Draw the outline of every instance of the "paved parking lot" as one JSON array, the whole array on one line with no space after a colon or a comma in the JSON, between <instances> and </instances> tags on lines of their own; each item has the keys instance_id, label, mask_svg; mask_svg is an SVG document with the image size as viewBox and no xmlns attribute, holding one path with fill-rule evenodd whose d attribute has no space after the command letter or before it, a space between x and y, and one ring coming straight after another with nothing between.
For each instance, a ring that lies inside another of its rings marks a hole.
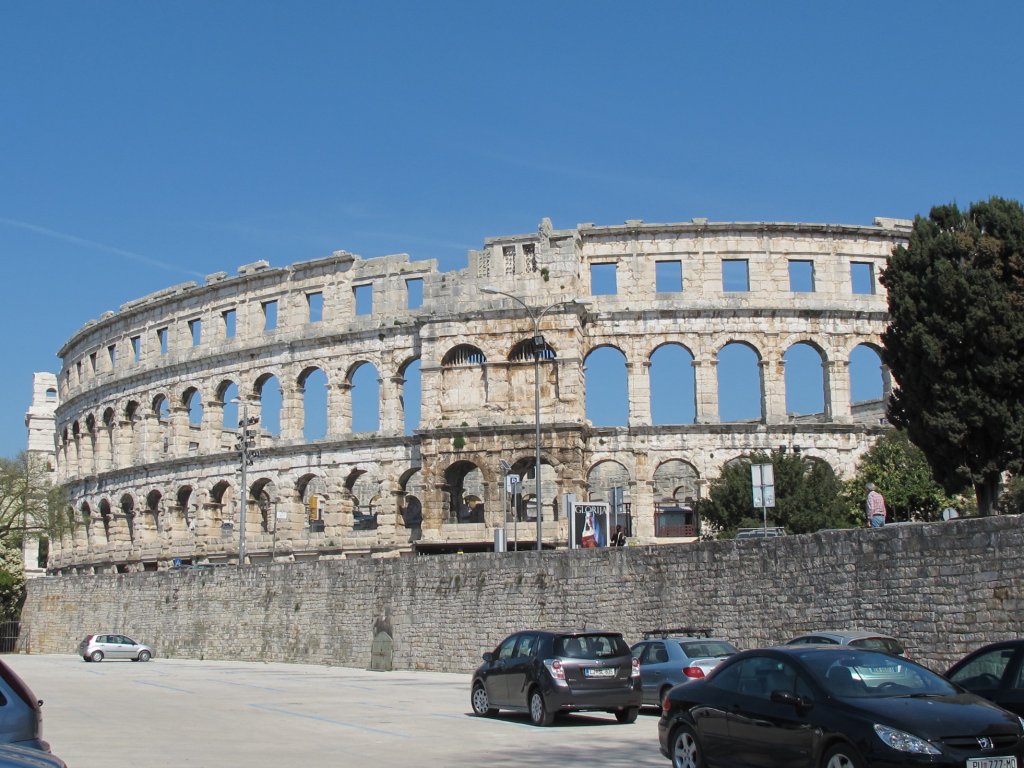
<instances>
[{"instance_id":1,"label":"paved parking lot","mask_svg":"<svg viewBox=\"0 0 1024 768\"><path fill-rule=\"evenodd\" d=\"M287 766L518 766L669 766L657 749L657 711L646 709L632 725L619 725L611 714L573 715L546 729L531 725L526 715L503 715L493 720L470 715L468 675L416 672L373 672L335 667L265 663L157 659L149 663L114 662L86 663L74 655L10 655L3 657L44 701L44 737L71 768L155 768L187 766L265 768Z\"/></svg>"}]
</instances>

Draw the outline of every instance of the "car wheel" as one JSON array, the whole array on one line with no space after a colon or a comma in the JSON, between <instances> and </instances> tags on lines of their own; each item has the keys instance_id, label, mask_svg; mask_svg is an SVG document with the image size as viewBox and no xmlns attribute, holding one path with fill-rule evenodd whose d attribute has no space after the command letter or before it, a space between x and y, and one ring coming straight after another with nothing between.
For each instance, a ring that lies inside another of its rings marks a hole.
<instances>
[{"instance_id":1,"label":"car wheel","mask_svg":"<svg viewBox=\"0 0 1024 768\"><path fill-rule=\"evenodd\" d=\"M493 716L497 714L498 710L489 706L489 698L485 687L481 684L477 684L473 689L471 695L471 701L473 712L479 716Z\"/></svg>"},{"instance_id":2,"label":"car wheel","mask_svg":"<svg viewBox=\"0 0 1024 768\"><path fill-rule=\"evenodd\" d=\"M98 662L103 661L104 655L101 651L97 650L90 653L90 660L94 662Z\"/></svg>"},{"instance_id":3,"label":"car wheel","mask_svg":"<svg viewBox=\"0 0 1024 768\"><path fill-rule=\"evenodd\" d=\"M148 662L151 658L151 653L144 650L139 653L138 657L138 661L143 662Z\"/></svg>"},{"instance_id":4,"label":"car wheel","mask_svg":"<svg viewBox=\"0 0 1024 768\"><path fill-rule=\"evenodd\" d=\"M531 720L535 725L544 726L551 725L554 720L554 715L546 706L542 695L539 690L535 690L530 693L529 706Z\"/></svg>"},{"instance_id":5,"label":"car wheel","mask_svg":"<svg viewBox=\"0 0 1024 768\"><path fill-rule=\"evenodd\" d=\"M821 768L863 768L864 764L852 747L846 744L840 744L829 749L824 755L821 762Z\"/></svg>"},{"instance_id":6,"label":"car wheel","mask_svg":"<svg viewBox=\"0 0 1024 768\"><path fill-rule=\"evenodd\" d=\"M701 749L695 733L689 725L682 725L674 732L671 742L671 753L670 758L672 762L673 768L704 768L704 762Z\"/></svg>"},{"instance_id":7,"label":"car wheel","mask_svg":"<svg viewBox=\"0 0 1024 768\"><path fill-rule=\"evenodd\" d=\"M634 723L636 721L639 711L639 707L628 707L616 710L615 715L616 719L619 723L626 724Z\"/></svg>"}]
</instances>

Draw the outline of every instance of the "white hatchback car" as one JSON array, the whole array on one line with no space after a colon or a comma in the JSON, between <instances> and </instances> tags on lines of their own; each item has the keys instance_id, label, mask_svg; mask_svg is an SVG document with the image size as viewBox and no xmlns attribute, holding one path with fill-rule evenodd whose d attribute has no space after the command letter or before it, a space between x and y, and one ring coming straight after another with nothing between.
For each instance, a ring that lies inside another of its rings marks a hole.
<instances>
[{"instance_id":1,"label":"white hatchback car","mask_svg":"<svg viewBox=\"0 0 1024 768\"><path fill-rule=\"evenodd\" d=\"M79 644L79 653L85 661L99 662L105 659L126 659L145 662L150 660L153 655L152 649L143 644L137 643L129 637L118 634L101 634L97 635L89 635Z\"/></svg>"}]
</instances>

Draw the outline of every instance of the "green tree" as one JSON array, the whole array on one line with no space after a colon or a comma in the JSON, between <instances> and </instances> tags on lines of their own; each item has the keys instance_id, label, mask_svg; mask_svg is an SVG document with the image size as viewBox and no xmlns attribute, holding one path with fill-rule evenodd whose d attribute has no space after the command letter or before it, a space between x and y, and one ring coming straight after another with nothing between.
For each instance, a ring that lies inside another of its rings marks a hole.
<instances>
[{"instance_id":1,"label":"green tree","mask_svg":"<svg viewBox=\"0 0 1024 768\"><path fill-rule=\"evenodd\" d=\"M57 540L75 524L74 516L67 514L69 504L65 491L52 483L50 468L42 460L23 452L16 459L0 458L0 541L19 543L24 535L47 536L51 540Z\"/></svg>"},{"instance_id":2,"label":"green tree","mask_svg":"<svg viewBox=\"0 0 1024 768\"><path fill-rule=\"evenodd\" d=\"M760 527L764 523L761 510L753 507L751 464L771 463L774 469L775 485L775 507L767 510L768 526L783 526L791 533L804 533L826 528L842 528L856 525L857 521L847 502L842 497L843 486L828 464L793 453L777 450L769 454L757 453L725 466L717 480L711 485L708 496L697 504L703 525L714 528L722 537L733 537L738 527Z\"/></svg>"},{"instance_id":3,"label":"green tree","mask_svg":"<svg viewBox=\"0 0 1024 768\"><path fill-rule=\"evenodd\" d=\"M873 482L885 499L889 521L906 521L913 520L932 521L940 519L942 509L954 503L935 481L924 452L912 443L904 431L896 429L886 432L862 458L858 465L856 477L847 485L847 496L863 517L866 482Z\"/></svg>"},{"instance_id":4,"label":"green tree","mask_svg":"<svg viewBox=\"0 0 1024 768\"><path fill-rule=\"evenodd\" d=\"M907 247L897 247L880 279L888 292L890 323L883 335L883 358L898 384L890 401L888 417L925 453L935 479L951 494L973 486L980 515L990 514L997 500L1002 472L1020 472L1024 453L1024 324L1024 210L1019 202L994 198L974 204L964 213L954 205L933 207L928 218L917 217Z\"/></svg>"},{"instance_id":5,"label":"green tree","mask_svg":"<svg viewBox=\"0 0 1024 768\"><path fill-rule=\"evenodd\" d=\"M18 620L25 595L25 577L21 549L15 542L0 542L0 621Z\"/></svg>"}]
</instances>

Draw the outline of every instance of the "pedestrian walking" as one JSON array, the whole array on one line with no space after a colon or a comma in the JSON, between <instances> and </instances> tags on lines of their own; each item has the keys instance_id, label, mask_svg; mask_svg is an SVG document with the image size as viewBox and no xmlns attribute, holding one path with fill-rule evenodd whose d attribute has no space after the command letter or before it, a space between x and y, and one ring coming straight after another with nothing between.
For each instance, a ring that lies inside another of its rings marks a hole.
<instances>
[{"instance_id":1,"label":"pedestrian walking","mask_svg":"<svg viewBox=\"0 0 1024 768\"><path fill-rule=\"evenodd\" d=\"M876 489L874 484L870 482L866 484L867 495L866 500L866 514L868 526L872 528L885 526L887 513L884 498Z\"/></svg>"}]
</instances>

